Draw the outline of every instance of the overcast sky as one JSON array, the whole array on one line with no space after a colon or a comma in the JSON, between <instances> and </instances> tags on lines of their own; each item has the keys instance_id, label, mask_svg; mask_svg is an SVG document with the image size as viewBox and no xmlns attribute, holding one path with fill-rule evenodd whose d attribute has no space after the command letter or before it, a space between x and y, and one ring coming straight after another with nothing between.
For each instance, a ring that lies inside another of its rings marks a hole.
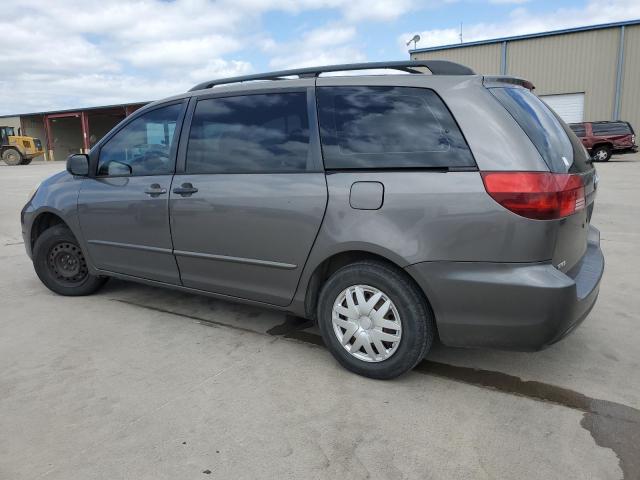
<instances>
[{"instance_id":1,"label":"overcast sky","mask_svg":"<svg viewBox=\"0 0 640 480\"><path fill-rule=\"evenodd\" d=\"M0 21L2 44L0 51L0 114L20 113L157 99L186 90L198 82L212 78L293 67L360 61L399 60L408 58L405 42L416 33L423 35L419 47L457 43L461 21L465 41L640 18L640 0L535 1L529 0L175 0L13 0L2 2Z\"/></svg>"}]
</instances>

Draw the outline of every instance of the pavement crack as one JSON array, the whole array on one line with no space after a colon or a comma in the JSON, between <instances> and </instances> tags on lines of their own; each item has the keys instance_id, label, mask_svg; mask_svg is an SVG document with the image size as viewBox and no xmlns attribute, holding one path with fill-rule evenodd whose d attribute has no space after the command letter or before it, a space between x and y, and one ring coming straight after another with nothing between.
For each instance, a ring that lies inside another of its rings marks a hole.
<instances>
[{"instance_id":1,"label":"pavement crack","mask_svg":"<svg viewBox=\"0 0 640 480\"><path fill-rule=\"evenodd\" d=\"M110 300L157 312L179 316L191 319L199 323L209 325L207 326L225 327L245 332L263 335L263 333L252 329L247 328L213 320L198 316L170 310L158 307L142 304L140 303L122 299L110 299Z\"/></svg>"}]
</instances>

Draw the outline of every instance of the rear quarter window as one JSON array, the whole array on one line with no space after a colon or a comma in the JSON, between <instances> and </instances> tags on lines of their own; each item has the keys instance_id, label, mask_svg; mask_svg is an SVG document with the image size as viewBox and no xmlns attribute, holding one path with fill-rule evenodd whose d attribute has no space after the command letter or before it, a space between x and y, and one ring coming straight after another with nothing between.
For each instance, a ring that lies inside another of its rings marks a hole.
<instances>
[{"instance_id":1,"label":"rear quarter window","mask_svg":"<svg viewBox=\"0 0 640 480\"><path fill-rule=\"evenodd\" d=\"M526 88L511 86L507 87L497 87L488 89L511 115L530 139L551 171L560 173L585 171L592 168L589 157L576 135L566 123L541 100Z\"/></svg>"},{"instance_id":2,"label":"rear quarter window","mask_svg":"<svg viewBox=\"0 0 640 480\"><path fill-rule=\"evenodd\" d=\"M461 132L451 114L436 93L428 88L361 86L355 87L318 87L317 98L323 155L326 169L432 168L475 167L475 162Z\"/></svg>"}]
</instances>

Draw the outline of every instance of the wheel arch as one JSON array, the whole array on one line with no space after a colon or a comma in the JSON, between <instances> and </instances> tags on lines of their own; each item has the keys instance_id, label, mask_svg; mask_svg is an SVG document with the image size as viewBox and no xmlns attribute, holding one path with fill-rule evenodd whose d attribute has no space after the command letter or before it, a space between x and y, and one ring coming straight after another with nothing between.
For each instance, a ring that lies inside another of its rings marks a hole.
<instances>
[{"instance_id":1,"label":"wheel arch","mask_svg":"<svg viewBox=\"0 0 640 480\"><path fill-rule=\"evenodd\" d=\"M404 267L407 262L402 262L393 255L386 255L380 252L375 252L364 249L350 249L334 252L316 264L311 273L305 287L304 296L304 309L306 318L316 320L316 309L320 291L325 283L334 272L343 267L350 264L365 260L376 261L392 266L403 273L416 287L425 301L428 308L432 316L434 316L433 309L428 298L416 280Z\"/></svg>"},{"instance_id":2,"label":"wheel arch","mask_svg":"<svg viewBox=\"0 0 640 480\"><path fill-rule=\"evenodd\" d=\"M596 143L591 147L591 151L592 151L600 147L606 147L612 149L613 149L613 143L608 141L600 141Z\"/></svg>"},{"instance_id":3,"label":"wheel arch","mask_svg":"<svg viewBox=\"0 0 640 480\"><path fill-rule=\"evenodd\" d=\"M58 225L65 225L71 232L72 230L69 225L63 219L60 215L50 211L43 211L36 216L31 226L29 239L30 241L30 248L32 252L38 238L43 232L52 227Z\"/></svg>"}]
</instances>

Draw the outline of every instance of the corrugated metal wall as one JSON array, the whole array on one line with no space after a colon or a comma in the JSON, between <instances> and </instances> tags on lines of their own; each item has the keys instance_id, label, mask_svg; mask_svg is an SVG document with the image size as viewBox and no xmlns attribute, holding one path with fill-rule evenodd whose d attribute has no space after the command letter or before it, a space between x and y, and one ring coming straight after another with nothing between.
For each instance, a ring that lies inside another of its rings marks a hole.
<instances>
[{"instance_id":1,"label":"corrugated metal wall","mask_svg":"<svg viewBox=\"0 0 640 480\"><path fill-rule=\"evenodd\" d=\"M20 121L20 116L14 116L10 117L0 117L0 126L3 126L14 127L16 135L18 133L17 130L21 126Z\"/></svg>"},{"instance_id":2,"label":"corrugated metal wall","mask_svg":"<svg viewBox=\"0 0 640 480\"><path fill-rule=\"evenodd\" d=\"M585 92L584 120L608 120L612 118L614 101L619 38L620 28L606 29L509 42L507 46L507 73L531 80L536 87L536 93L541 95Z\"/></svg>"},{"instance_id":3,"label":"corrugated metal wall","mask_svg":"<svg viewBox=\"0 0 640 480\"><path fill-rule=\"evenodd\" d=\"M26 116L22 117L22 121L26 135L36 138L40 139L42 143L45 153L43 157L38 157L38 160L44 159L46 160L50 160L49 156L49 152L47 148L46 141L46 136L44 124L43 117L42 115L34 115L32 116Z\"/></svg>"},{"instance_id":4,"label":"corrugated metal wall","mask_svg":"<svg viewBox=\"0 0 640 480\"><path fill-rule=\"evenodd\" d=\"M506 41L506 74L530 79L536 87L536 93L542 95L576 93L585 92L584 121L612 120L615 108L615 95L621 26L607 28L525 39ZM625 29L625 58L623 69L620 108L620 118L630 122L640 134L640 25L627 25ZM501 73L502 43L487 44L432 51L411 53L411 59L446 59L468 65L478 73L492 75Z\"/></svg>"},{"instance_id":5,"label":"corrugated metal wall","mask_svg":"<svg viewBox=\"0 0 640 480\"><path fill-rule=\"evenodd\" d=\"M636 132L638 137L640 137L640 25L634 25L625 27L625 59L622 82L622 90L620 108L620 115L622 119L630 121Z\"/></svg>"},{"instance_id":6,"label":"corrugated metal wall","mask_svg":"<svg viewBox=\"0 0 640 480\"><path fill-rule=\"evenodd\" d=\"M432 59L445 59L460 63L468 66L478 73L490 75L496 75L500 74L501 55L501 44L491 44L489 45L484 45L437 51L412 54L411 59L417 60Z\"/></svg>"}]
</instances>

